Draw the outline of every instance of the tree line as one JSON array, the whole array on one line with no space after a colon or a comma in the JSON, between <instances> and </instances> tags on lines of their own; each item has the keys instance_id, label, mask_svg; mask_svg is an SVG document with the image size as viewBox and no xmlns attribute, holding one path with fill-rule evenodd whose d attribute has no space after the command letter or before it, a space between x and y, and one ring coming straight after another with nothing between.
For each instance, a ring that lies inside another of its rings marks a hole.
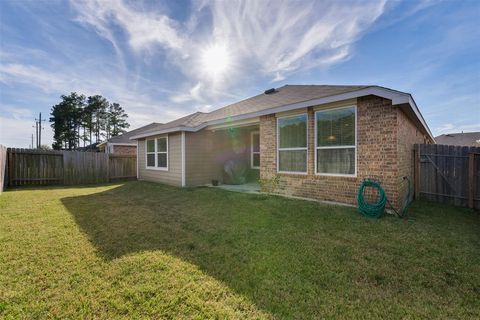
<instances>
[{"instance_id":1,"label":"tree line","mask_svg":"<svg viewBox=\"0 0 480 320\"><path fill-rule=\"evenodd\" d=\"M52 106L50 121L54 134L52 148L58 150L62 149L71 150L75 150L83 145L83 147L99 143L104 139L108 139L114 136L124 133L130 125L127 121L128 116L122 107L117 103L111 103L101 95L87 96L73 92L69 95L62 95L60 103Z\"/></svg>"}]
</instances>

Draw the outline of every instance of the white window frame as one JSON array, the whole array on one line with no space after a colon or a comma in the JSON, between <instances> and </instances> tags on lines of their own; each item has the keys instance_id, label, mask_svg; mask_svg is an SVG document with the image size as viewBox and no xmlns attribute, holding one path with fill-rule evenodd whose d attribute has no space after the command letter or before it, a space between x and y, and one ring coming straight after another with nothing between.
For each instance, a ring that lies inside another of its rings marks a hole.
<instances>
[{"instance_id":1,"label":"white window frame","mask_svg":"<svg viewBox=\"0 0 480 320\"><path fill-rule=\"evenodd\" d=\"M250 157L251 163L251 168L254 169L260 169L260 166L254 166L254 154L258 154L260 158L260 132L258 131L253 131L250 133L251 143L251 153ZM259 139L259 149L258 151L254 151L254 135L258 135Z\"/></svg>"},{"instance_id":2,"label":"white window frame","mask_svg":"<svg viewBox=\"0 0 480 320\"><path fill-rule=\"evenodd\" d=\"M168 134L167 136L163 136L151 139L146 139L145 142L145 165L146 169L151 170L168 171L169 167L169 157L168 153L169 149L169 143ZM166 167L157 167L158 161L158 154L166 154ZM157 140L159 140L160 139L166 139L166 151L157 151ZM147 157L148 159L148 154L155 154L155 166L148 166ZM154 152L148 152L147 143L149 141L154 141Z\"/></svg>"},{"instance_id":3,"label":"white window frame","mask_svg":"<svg viewBox=\"0 0 480 320\"><path fill-rule=\"evenodd\" d=\"M277 138L276 136L277 141L276 145L277 153L276 161L277 165L277 173L295 174L302 175L308 175L308 143L309 139L308 132L308 113L304 113L294 114L286 116L277 117L276 123L277 129L276 127ZM306 147L284 148L280 148L280 133L279 122L281 119L297 117L302 115L306 115ZM306 172L290 171L281 171L279 167L279 157L280 151L306 151Z\"/></svg>"},{"instance_id":4,"label":"white window frame","mask_svg":"<svg viewBox=\"0 0 480 320\"><path fill-rule=\"evenodd\" d=\"M357 155L357 147L358 143L357 142L358 138L357 121L357 105L349 105L347 106L337 107L333 108L323 109L315 111L314 118L314 133L315 137L314 146L314 157L315 171L315 175L320 176L325 176L348 177L357 177L358 166ZM317 113L319 113L327 111L343 109L352 108L353 106L355 113L355 145L347 146L328 146L318 147L317 120ZM355 161L355 170L354 174L348 174L326 173L319 173L317 166L317 151L320 149L351 149L354 148L355 158L354 163Z\"/></svg>"}]
</instances>

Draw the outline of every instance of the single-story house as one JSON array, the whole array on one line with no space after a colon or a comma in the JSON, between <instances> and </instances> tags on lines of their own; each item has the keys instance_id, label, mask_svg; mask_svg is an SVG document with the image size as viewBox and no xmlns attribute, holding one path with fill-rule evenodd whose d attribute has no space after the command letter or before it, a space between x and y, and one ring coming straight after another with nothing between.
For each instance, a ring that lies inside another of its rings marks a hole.
<instances>
[{"instance_id":1,"label":"single-story house","mask_svg":"<svg viewBox=\"0 0 480 320\"><path fill-rule=\"evenodd\" d=\"M460 133L455 133L443 134L439 136L435 137L436 143L444 145L461 146L467 146L480 147L480 132L470 132L466 133L462 132Z\"/></svg>"},{"instance_id":2,"label":"single-story house","mask_svg":"<svg viewBox=\"0 0 480 320\"><path fill-rule=\"evenodd\" d=\"M137 151L136 152L137 146L136 142L130 139L132 136L140 134L143 131L147 131L161 124L155 122L139 128L138 128L117 136L111 138L105 141L98 144L97 147L100 153L101 152L112 154L127 155L136 155Z\"/></svg>"},{"instance_id":3,"label":"single-story house","mask_svg":"<svg viewBox=\"0 0 480 320\"><path fill-rule=\"evenodd\" d=\"M225 173L241 161L247 165L246 180L259 177L265 181L278 180L276 193L299 197L355 204L358 186L364 178L373 177L380 180L391 202L397 208L401 206L406 196L408 187L403 176L413 177L413 144L418 143L434 143L434 139L411 94L373 85L344 86L338 85L286 85L277 89L270 89L260 94L207 113L197 112L165 124L159 125L131 137L137 144L137 179L187 187L211 184L213 179L225 184L229 179Z\"/></svg>"}]
</instances>

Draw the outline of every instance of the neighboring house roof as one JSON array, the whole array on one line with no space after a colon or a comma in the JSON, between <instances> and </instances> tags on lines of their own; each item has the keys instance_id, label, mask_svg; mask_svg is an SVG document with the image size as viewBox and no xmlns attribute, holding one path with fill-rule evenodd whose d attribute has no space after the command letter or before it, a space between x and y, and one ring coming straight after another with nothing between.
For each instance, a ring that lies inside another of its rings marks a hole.
<instances>
[{"instance_id":1,"label":"neighboring house roof","mask_svg":"<svg viewBox=\"0 0 480 320\"><path fill-rule=\"evenodd\" d=\"M81 147L77 148L77 151L97 151L99 143L93 143L84 147Z\"/></svg>"},{"instance_id":2,"label":"neighboring house roof","mask_svg":"<svg viewBox=\"0 0 480 320\"><path fill-rule=\"evenodd\" d=\"M480 147L480 132L470 132L466 133L460 132L462 133L455 133L443 134L434 138L437 144L447 145L460 146L473 146Z\"/></svg>"},{"instance_id":3,"label":"neighboring house roof","mask_svg":"<svg viewBox=\"0 0 480 320\"><path fill-rule=\"evenodd\" d=\"M368 95L375 95L392 100L392 104L410 106L410 115L414 118L418 120L418 125L424 128L425 133L433 139L433 136L430 131L419 110L410 94L378 86L360 85L286 85L277 89L270 93L266 92L208 113L197 112L165 124L158 125L149 130L146 130L139 134L133 136L129 139L137 139L153 135L179 131L190 131L194 132L202 129L209 125L215 125L227 122L254 118L263 115L302 108L309 106L355 98Z\"/></svg>"},{"instance_id":4,"label":"neighboring house roof","mask_svg":"<svg viewBox=\"0 0 480 320\"><path fill-rule=\"evenodd\" d=\"M132 130L120 135L111 138L99 144L99 146L108 143L113 144L132 145L136 145L130 138L135 135L141 134L142 132L150 130L162 124L154 122L136 129Z\"/></svg>"}]
</instances>

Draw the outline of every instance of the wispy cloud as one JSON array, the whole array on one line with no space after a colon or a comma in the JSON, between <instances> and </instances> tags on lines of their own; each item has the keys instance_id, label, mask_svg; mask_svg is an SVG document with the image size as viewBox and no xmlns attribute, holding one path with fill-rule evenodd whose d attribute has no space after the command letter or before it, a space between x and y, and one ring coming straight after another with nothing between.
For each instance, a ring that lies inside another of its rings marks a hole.
<instances>
[{"instance_id":1,"label":"wispy cloud","mask_svg":"<svg viewBox=\"0 0 480 320\"><path fill-rule=\"evenodd\" d=\"M34 115L33 111L31 109L17 106L12 106L8 105L0 104L0 110L11 115L12 118L17 120L26 119L30 120L33 119Z\"/></svg>"},{"instance_id":2,"label":"wispy cloud","mask_svg":"<svg viewBox=\"0 0 480 320\"><path fill-rule=\"evenodd\" d=\"M383 19L376 24L372 29L375 30L387 27L398 23L406 19L432 7L441 3L444 0L427 0L405 1L400 1L388 1L385 5L385 11L392 13L385 15Z\"/></svg>"},{"instance_id":3,"label":"wispy cloud","mask_svg":"<svg viewBox=\"0 0 480 320\"><path fill-rule=\"evenodd\" d=\"M352 52L352 46L385 11L385 1L340 2L336 1L281 1L277 0L255 1L197 1L189 18L185 21L176 21L161 10L153 11L134 4L118 0L112 1L87 0L71 2L78 14L76 20L83 24L92 26L100 35L107 39L120 51L114 30L119 27L126 35L130 49L139 54L151 54L155 50L163 50L163 54L176 69L186 76L185 94L171 96L173 102L197 101L201 102L224 95L225 89L246 80L252 72L274 82L282 80L290 74L315 67L327 67L348 59ZM222 45L228 49L231 68L221 79L208 79L202 71L201 54L210 45Z\"/></svg>"},{"instance_id":4,"label":"wispy cloud","mask_svg":"<svg viewBox=\"0 0 480 320\"><path fill-rule=\"evenodd\" d=\"M0 64L0 82L7 84L12 83L20 83L40 88L47 92L51 92L54 88L65 87L66 80L60 78L49 72L35 66L15 63L7 64Z\"/></svg>"},{"instance_id":5,"label":"wispy cloud","mask_svg":"<svg viewBox=\"0 0 480 320\"><path fill-rule=\"evenodd\" d=\"M329 1L302 2L298 1L231 1L215 1L204 6L211 9L213 17L213 37L222 41L229 41L241 55L242 62L253 61L259 66L264 73L270 76L285 74L318 65L329 65L334 64L348 57L351 45L358 39L383 12L384 8L384 1L345 2Z\"/></svg>"},{"instance_id":6,"label":"wispy cloud","mask_svg":"<svg viewBox=\"0 0 480 320\"><path fill-rule=\"evenodd\" d=\"M208 111L249 96L266 85L279 86L285 82L336 83L376 83L412 93L435 134L449 131L478 130L479 118L478 61L471 57L478 57L478 5L431 0L408 1L298 0L225 1L191 0L191 4L140 0L72 0L68 2L0 1L0 24L3 42L0 51L0 112L3 118L1 126L11 128L7 119L23 127L22 135L28 137L35 112L44 111L59 100L59 95L75 91L88 95L101 94L121 104L126 108L132 128L151 122L165 122L195 111ZM219 52L225 55L215 59Z\"/></svg>"},{"instance_id":7,"label":"wispy cloud","mask_svg":"<svg viewBox=\"0 0 480 320\"><path fill-rule=\"evenodd\" d=\"M35 131L32 127L33 121L28 119L19 118L19 119L0 116L0 144L2 144L11 147L27 147L31 145L31 137L30 133ZM42 144L46 144L50 145L52 142L52 138L53 134L51 129L49 125L44 125L44 129L42 131Z\"/></svg>"},{"instance_id":8,"label":"wispy cloud","mask_svg":"<svg viewBox=\"0 0 480 320\"><path fill-rule=\"evenodd\" d=\"M189 112L189 109L174 108L152 98L153 94L151 91L156 89L147 86L138 91L133 90L125 85L125 82L121 80L121 76L115 75L110 78L100 77L101 71L93 75L89 72L83 72L75 67L70 70L63 68L57 71L49 70L26 64L0 64L0 82L12 86L20 84L28 85L29 87L38 88L48 94L58 98L62 94L67 94L73 90L86 95L102 94L113 102L118 102L125 107L130 115L130 121L133 128L140 126L153 121L150 115L157 114L155 121L170 121ZM26 115L27 109L23 108L14 108L2 105L0 109L13 118L19 118L20 115Z\"/></svg>"},{"instance_id":9,"label":"wispy cloud","mask_svg":"<svg viewBox=\"0 0 480 320\"><path fill-rule=\"evenodd\" d=\"M440 134L454 133L467 132L476 132L480 131L480 122L478 123L470 124L448 123L443 124L437 128L436 127L436 131Z\"/></svg>"},{"instance_id":10,"label":"wispy cloud","mask_svg":"<svg viewBox=\"0 0 480 320\"><path fill-rule=\"evenodd\" d=\"M121 0L101 1L103 0L86 0L82 1L72 1L71 4L76 9L79 15L77 21L93 26L99 34L107 39L117 48L116 42L111 28L112 24L117 24L127 33L130 46L136 50L147 50L157 44L165 48L181 51L183 46L184 41L177 30L179 26L167 16L159 13L143 11Z\"/></svg>"}]
</instances>

